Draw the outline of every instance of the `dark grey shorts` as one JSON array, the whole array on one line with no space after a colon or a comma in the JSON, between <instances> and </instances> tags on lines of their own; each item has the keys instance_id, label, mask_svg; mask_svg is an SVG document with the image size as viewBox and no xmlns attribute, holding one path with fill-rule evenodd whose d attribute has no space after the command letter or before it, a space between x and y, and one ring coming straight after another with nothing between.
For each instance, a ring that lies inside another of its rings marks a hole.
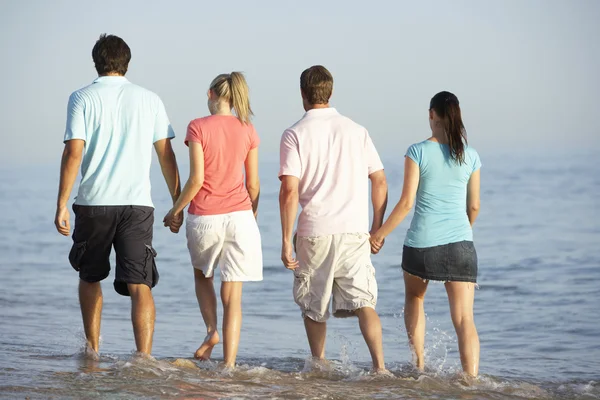
<instances>
[{"instance_id":1,"label":"dark grey shorts","mask_svg":"<svg viewBox=\"0 0 600 400\"><path fill-rule=\"evenodd\" d=\"M115 290L120 294L126 296L130 295L126 284L145 284L151 288L157 284L159 278L155 261L156 253L152 246L154 215L154 208L142 206L84 206L74 205L75 225L73 236L74 243L69 255L69 260L73 268L79 272L80 279L87 282L98 282L108 277L111 268L109 258L113 245L116 253L116 274L114 284Z\"/></svg>"},{"instance_id":2,"label":"dark grey shorts","mask_svg":"<svg viewBox=\"0 0 600 400\"><path fill-rule=\"evenodd\" d=\"M402 269L408 273L427 280L446 281L454 281L471 282L476 283L477 279L477 256L475 248L472 241L463 241L444 245L425 248L416 248L404 246L402 260Z\"/></svg>"}]
</instances>

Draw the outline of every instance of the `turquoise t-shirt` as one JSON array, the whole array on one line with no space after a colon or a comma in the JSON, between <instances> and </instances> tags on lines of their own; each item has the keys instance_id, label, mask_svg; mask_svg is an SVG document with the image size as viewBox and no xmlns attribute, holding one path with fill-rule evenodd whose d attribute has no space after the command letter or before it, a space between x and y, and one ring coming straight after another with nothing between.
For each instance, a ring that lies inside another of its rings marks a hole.
<instances>
[{"instance_id":1,"label":"turquoise t-shirt","mask_svg":"<svg viewBox=\"0 0 600 400\"><path fill-rule=\"evenodd\" d=\"M69 99L66 128L64 141L80 139L85 141L81 170L82 177L75 204L90 206L133 205L152 207L150 177L153 143L159 140L173 138L174 134L161 99L154 93L131 83L124 76L103 76L96 79L92 84L72 93Z\"/></svg>"},{"instance_id":2,"label":"turquoise t-shirt","mask_svg":"<svg viewBox=\"0 0 600 400\"><path fill-rule=\"evenodd\" d=\"M471 147L465 146L465 163L460 165L450 159L450 154L448 145L427 140L408 147L406 156L413 160L419 167L420 175L414 215L404 243L407 247L422 248L430 247L463 241L473 241L473 235L466 211L467 185L472 173L482 167L477 151Z\"/></svg>"}]
</instances>

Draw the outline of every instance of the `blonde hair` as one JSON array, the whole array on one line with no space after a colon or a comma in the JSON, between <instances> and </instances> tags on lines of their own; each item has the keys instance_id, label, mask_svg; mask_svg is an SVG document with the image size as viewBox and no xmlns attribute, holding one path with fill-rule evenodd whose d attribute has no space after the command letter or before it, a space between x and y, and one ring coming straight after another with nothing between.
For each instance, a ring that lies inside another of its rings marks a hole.
<instances>
[{"instance_id":1,"label":"blonde hair","mask_svg":"<svg viewBox=\"0 0 600 400\"><path fill-rule=\"evenodd\" d=\"M229 74L222 74L216 77L212 82L209 89L218 97L224 101L228 102L231 108L233 108L238 119L243 123L249 123L250 119L253 114L250 104L249 95L249 89L244 76L241 72L232 72Z\"/></svg>"}]
</instances>

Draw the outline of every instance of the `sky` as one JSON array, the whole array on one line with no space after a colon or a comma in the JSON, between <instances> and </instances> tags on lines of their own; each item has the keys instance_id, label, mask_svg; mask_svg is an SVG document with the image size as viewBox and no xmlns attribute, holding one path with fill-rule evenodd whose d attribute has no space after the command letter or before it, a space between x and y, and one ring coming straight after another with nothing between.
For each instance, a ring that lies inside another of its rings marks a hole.
<instances>
[{"instance_id":1,"label":"sky","mask_svg":"<svg viewBox=\"0 0 600 400\"><path fill-rule=\"evenodd\" d=\"M70 93L92 82L96 75L91 57L91 50L101 32L121 36L133 51L127 78L157 93L163 100L177 136L174 147L180 159L187 157L183 139L188 121L207 115L206 91L211 80L220 73L244 71L250 87L255 126L262 140L261 156L276 161L281 133L303 115L298 78L304 69L317 63L326 66L334 76L333 106L368 129L383 158L402 156L409 145L430 135L427 111L430 98L439 91L449 90L459 97L470 144L482 151L546 151L573 152L599 145L600 130L596 124L600 87L600 0L407 1L351 0L290 1L276 0L187 1L105 0L99 2L75 0L0 0L0 136L0 166L27 164L58 164L63 144L67 100Z\"/></svg>"}]
</instances>

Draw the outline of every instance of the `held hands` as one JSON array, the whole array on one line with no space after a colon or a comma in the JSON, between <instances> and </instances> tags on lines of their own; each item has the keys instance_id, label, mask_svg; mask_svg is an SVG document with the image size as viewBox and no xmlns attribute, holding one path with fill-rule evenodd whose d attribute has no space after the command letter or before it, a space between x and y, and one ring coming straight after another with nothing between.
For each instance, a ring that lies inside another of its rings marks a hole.
<instances>
[{"instance_id":1,"label":"held hands","mask_svg":"<svg viewBox=\"0 0 600 400\"><path fill-rule=\"evenodd\" d=\"M378 254L385 242L385 238L376 231L371 233L369 241L370 241L371 249L371 253L374 254Z\"/></svg>"},{"instance_id":2,"label":"held hands","mask_svg":"<svg viewBox=\"0 0 600 400\"><path fill-rule=\"evenodd\" d=\"M175 213L172 208L163 219L164 226L170 228L172 233L178 233L183 223L183 212Z\"/></svg>"},{"instance_id":3,"label":"held hands","mask_svg":"<svg viewBox=\"0 0 600 400\"><path fill-rule=\"evenodd\" d=\"M68 236L70 233L70 215L67 206L58 206L56 212L55 219L54 223L57 230L61 235Z\"/></svg>"}]
</instances>

